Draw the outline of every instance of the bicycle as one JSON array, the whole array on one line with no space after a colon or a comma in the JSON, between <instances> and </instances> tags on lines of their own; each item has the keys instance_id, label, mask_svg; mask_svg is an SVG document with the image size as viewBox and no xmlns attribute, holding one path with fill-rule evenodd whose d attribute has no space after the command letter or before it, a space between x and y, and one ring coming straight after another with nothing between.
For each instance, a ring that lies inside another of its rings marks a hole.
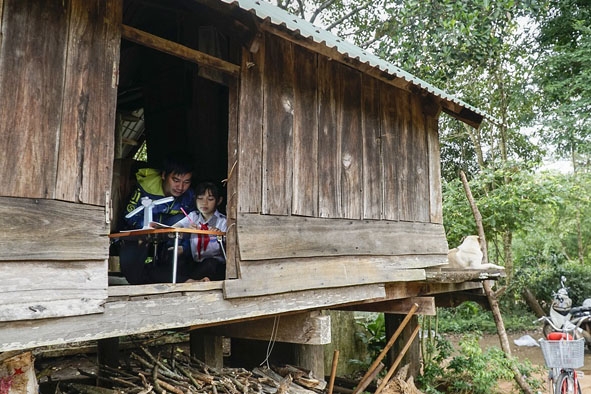
<instances>
[{"instance_id":1,"label":"bicycle","mask_svg":"<svg viewBox=\"0 0 591 394\"><path fill-rule=\"evenodd\" d=\"M584 364L585 338L578 338L577 332L581 323L588 319L583 319L576 325L570 324L565 324L565 327L559 328L555 326L551 319L543 315L538 321L543 321L550 325L554 330L554 332L550 332L545 339L540 339L539 341L543 354L546 365L549 369L548 379L550 392L554 394L582 394L578 376L581 372L576 371L576 368L581 368Z\"/></svg>"}]
</instances>

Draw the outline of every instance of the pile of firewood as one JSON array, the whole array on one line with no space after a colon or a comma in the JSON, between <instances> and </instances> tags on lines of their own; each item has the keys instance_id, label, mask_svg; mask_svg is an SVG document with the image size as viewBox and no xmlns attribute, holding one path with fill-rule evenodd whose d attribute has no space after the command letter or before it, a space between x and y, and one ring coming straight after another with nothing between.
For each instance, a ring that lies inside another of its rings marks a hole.
<instances>
[{"instance_id":1,"label":"pile of firewood","mask_svg":"<svg viewBox=\"0 0 591 394\"><path fill-rule=\"evenodd\" d=\"M97 379L100 387L89 386L78 383L69 383L58 386L57 394L90 394L123 393L136 394L163 393L186 394L200 393L227 394L269 393L315 394L324 390L326 382L316 379L308 372L292 366L271 369L266 367L255 368L252 372L242 368L225 368L217 370L175 348L165 356L161 353L155 354L146 347L141 347L140 351L132 353L127 366L115 368L102 365L98 366L98 372L78 371L83 375Z\"/></svg>"}]
</instances>

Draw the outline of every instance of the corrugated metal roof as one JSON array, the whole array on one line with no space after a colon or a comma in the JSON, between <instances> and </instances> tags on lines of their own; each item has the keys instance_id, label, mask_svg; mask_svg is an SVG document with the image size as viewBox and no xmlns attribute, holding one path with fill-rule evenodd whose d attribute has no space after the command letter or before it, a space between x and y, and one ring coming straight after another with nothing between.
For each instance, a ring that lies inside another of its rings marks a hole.
<instances>
[{"instance_id":1,"label":"corrugated metal roof","mask_svg":"<svg viewBox=\"0 0 591 394\"><path fill-rule=\"evenodd\" d=\"M400 78L444 100L452 102L465 108L483 117L491 119L489 115L474 107L414 76L390 63L359 47L338 37L333 34L263 0L219 0L225 3L237 6L254 14L261 19L270 21L273 25L283 26L289 30L315 42L337 50L341 54L369 65L384 72L393 77Z\"/></svg>"}]
</instances>

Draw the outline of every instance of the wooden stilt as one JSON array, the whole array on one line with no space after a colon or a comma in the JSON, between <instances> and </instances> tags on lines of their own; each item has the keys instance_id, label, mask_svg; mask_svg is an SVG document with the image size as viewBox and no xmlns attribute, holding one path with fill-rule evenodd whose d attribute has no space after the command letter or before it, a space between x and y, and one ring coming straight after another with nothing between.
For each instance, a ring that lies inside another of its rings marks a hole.
<instances>
[{"instance_id":1,"label":"wooden stilt","mask_svg":"<svg viewBox=\"0 0 591 394\"><path fill-rule=\"evenodd\" d=\"M371 380L369 379L374 371L382 360L386 355L388 351L394 344L396 340L410 320L416 311L418 309L419 305L415 303L411 307L408 313L396 331L392 336L384 348L370 367L353 392L353 394L358 394L366 388L370 384Z\"/></svg>"},{"instance_id":2,"label":"wooden stilt","mask_svg":"<svg viewBox=\"0 0 591 394\"><path fill-rule=\"evenodd\" d=\"M374 394L379 394L383 389L391 378L396 369L402 360L408 349L411 345L419 331L420 326L416 326L414 331L409 339L388 371L386 375L377 389Z\"/></svg>"}]
</instances>

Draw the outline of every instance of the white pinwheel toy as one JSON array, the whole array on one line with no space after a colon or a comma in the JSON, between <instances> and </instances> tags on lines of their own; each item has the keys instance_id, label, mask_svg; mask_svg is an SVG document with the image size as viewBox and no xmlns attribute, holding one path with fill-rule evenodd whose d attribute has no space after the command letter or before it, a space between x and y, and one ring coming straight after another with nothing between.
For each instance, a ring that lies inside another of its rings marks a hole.
<instances>
[{"instance_id":1,"label":"white pinwheel toy","mask_svg":"<svg viewBox=\"0 0 591 394\"><path fill-rule=\"evenodd\" d=\"M148 197L143 197L141 200L141 205L132 211L128 213L125 217L129 219L137 214L143 210L144 210L143 230L150 228L150 224L153 220L153 216L152 211L155 206L158 205L170 202L174 200L174 196L170 196L157 200L153 200Z\"/></svg>"}]
</instances>

